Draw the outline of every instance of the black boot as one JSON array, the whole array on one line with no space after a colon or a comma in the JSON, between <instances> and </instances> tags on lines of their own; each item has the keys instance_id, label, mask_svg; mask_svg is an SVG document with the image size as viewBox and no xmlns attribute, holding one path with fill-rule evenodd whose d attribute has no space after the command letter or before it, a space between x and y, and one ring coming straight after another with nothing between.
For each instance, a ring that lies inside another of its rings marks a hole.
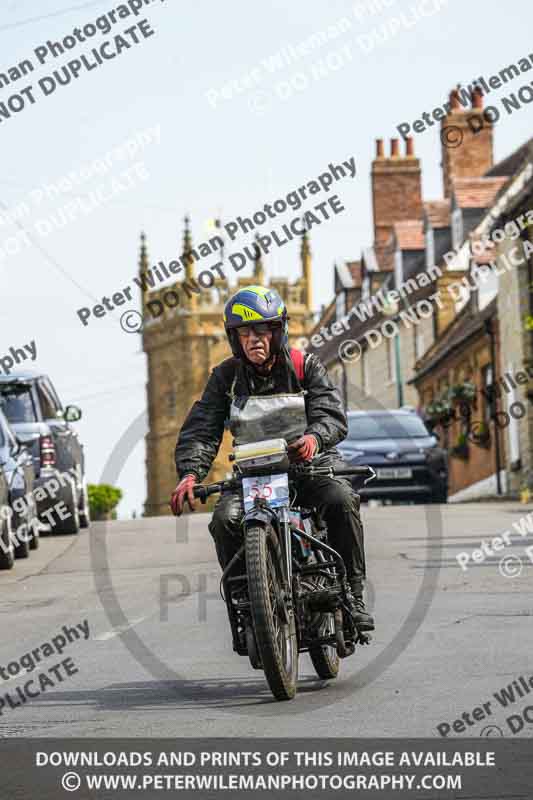
<instances>
[{"instance_id":1,"label":"black boot","mask_svg":"<svg viewBox=\"0 0 533 800\"><path fill-rule=\"evenodd\" d=\"M360 631L372 631L375 627L373 618L366 610L363 598L363 582L361 578L357 577L349 580L353 600L352 607L352 611L355 623L357 627Z\"/></svg>"}]
</instances>

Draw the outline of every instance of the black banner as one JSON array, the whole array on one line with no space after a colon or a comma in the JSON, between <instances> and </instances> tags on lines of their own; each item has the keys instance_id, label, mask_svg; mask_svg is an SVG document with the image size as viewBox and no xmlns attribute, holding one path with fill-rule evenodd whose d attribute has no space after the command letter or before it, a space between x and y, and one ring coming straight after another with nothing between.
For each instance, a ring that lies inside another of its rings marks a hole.
<instances>
[{"instance_id":1,"label":"black banner","mask_svg":"<svg viewBox=\"0 0 533 800\"><path fill-rule=\"evenodd\" d=\"M276 798L372 797L377 798L416 798L425 800L531 800L533 783L533 742L529 739L504 740L500 738L448 740L408 739L146 739L87 739L13 739L0 742L2 799L37 798L46 800L69 797L83 798L140 797L148 799L176 795L185 798L250 798L265 795Z\"/></svg>"}]
</instances>

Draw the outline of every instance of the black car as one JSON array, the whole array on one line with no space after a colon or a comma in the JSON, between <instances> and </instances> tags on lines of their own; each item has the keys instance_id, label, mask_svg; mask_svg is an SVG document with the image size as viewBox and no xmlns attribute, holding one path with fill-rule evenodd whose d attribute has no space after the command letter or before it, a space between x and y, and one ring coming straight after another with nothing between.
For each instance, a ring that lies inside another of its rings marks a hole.
<instances>
[{"instance_id":1,"label":"black car","mask_svg":"<svg viewBox=\"0 0 533 800\"><path fill-rule=\"evenodd\" d=\"M39 517L45 525L51 525L52 532L63 533L77 533L80 527L89 527L89 507L85 476L83 448L71 423L82 418L80 409L72 405L63 407L50 380L47 375L24 371L0 376L0 406L19 439L31 449L35 471L35 495ZM61 507L62 514L56 505L62 501L66 507L68 516Z\"/></svg>"},{"instance_id":2,"label":"black car","mask_svg":"<svg viewBox=\"0 0 533 800\"><path fill-rule=\"evenodd\" d=\"M347 412L349 429L347 437L338 447L343 459L350 465L370 465L376 472L376 478L364 486L356 485L362 499L407 500L435 503L447 502L448 484L447 452L439 446L436 436L432 435L416 412L405 410L372 410Z\"/></svg>"},{"instance_id":3,"label":"black car","mask_svg":"<svg viewBox=\"0 0 533 800\"><path fill-rule=\"evenodd\" d=\"M13 565L14 558L28 558L31 549L36 549L39 541L39 527L36 523L36 505L32 494L34 486L34 469L32 456L28 449L20 443L2 412L0 411L0 514L0 528L1 532L0 545L0 569L10 569Z\"/></svg>"}]
</instances>

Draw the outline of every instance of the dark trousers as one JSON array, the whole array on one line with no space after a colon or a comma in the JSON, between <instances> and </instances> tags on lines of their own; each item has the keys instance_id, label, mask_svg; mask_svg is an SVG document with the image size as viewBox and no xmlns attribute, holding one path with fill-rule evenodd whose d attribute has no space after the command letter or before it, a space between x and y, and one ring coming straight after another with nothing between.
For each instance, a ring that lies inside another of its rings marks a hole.
<instances>
[{"instance_id":1,"label":"dark trousers","mask_svg":"<svg viewBox=\"0 0 533 800\"><path fill-rule=\"evenodd\" d=\"M362 586L366 573L364 546L364 533L359 511L360 501L348 481L342 478L321 476L317 477L300 479L296 485L297 493L296 504L308 508L317 508L327 525L329 543L342 556L347 572L348 579L357 581ZM241 495L229 492L221 495L215 507L209 530L214 539L219 563L223 569L242 545L242 532L240 524L244 512Z\"/></svg>"}]
</instances>

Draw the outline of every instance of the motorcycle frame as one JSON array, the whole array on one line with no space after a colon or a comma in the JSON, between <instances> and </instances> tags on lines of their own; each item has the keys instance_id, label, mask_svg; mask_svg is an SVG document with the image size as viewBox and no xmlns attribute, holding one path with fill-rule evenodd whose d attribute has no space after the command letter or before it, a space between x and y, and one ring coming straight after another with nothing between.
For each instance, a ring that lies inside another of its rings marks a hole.
<instances>
[{"instance_id":1,"label":"motorcycle frame","mask_svg":"<svg viewBox=\"0 0 533 800\"><path fill-rule=\"evenodd\" d=\"M289 504L272 508L262 498L256 498L253 507L243 514L241 521L244 531L249 524L270 525L276 533L283 554L282 569L284 580L283 590L290 619L295 612L295 599L293 595L293 572L292 533L289 518ZM237 627L236 610L231 601L231 590L228 583L239 580L247 580L246 570L242 575L230 576L231 572L237 562L244 554L244 543L225 568L221 578L221 584L232 632L234 651L242 655L247 655L247 650L239 646L239 633ZM338 572L341 588L339 598L344 609L351 616L348 608L344 578L346 574L344 562L339 553L316 537L306 533L305 537L319 550L330 557ZM237 470L237 475L232 479L198 488L196 495L204 504L208 495L227 490L237 490L242 493L242 480L244 476L241 470ZM340 475L359 474L363 469L367 471L368 476L364 484L376 477L372 467L337 470L330 466L309 469L308 475ZM313 565L306 565L300 571L304 574L318 574L329 565L327 561ZM291 466L289 476L300 473L304 468Z\"/></svg>"},{"instance_id":2,"label":"motorcycle frame","mask_svg":"<svg viewBox=\"0 0 533 800\"><path fill-rule=\"evenodd\" d=\"M243 514L241 524L245 537L247 527L253 525L270 526L278 538L282 554L283 593L289 619L296 613L293 589L293 566L292 541L297 538L290 525L288 504L271 508L264 499L256 498L253 507ZM248 653L239 644L236 608L231 601L231 583L247 580L246 571L237 575L231 574L235 566L244 555L244 543L225 568L221 578L224 598L227 607L233 639L233 650L244 656ZM344 606L346 602L344 580L346 572L343 560L339 553L326 543L306 532L305 536L315 549L321 551L325 560L312 565L307 565L298 571L305 575L318 574L330 565L335 567L341 587L339 598Z\"/></svg>"}]
</instances>

